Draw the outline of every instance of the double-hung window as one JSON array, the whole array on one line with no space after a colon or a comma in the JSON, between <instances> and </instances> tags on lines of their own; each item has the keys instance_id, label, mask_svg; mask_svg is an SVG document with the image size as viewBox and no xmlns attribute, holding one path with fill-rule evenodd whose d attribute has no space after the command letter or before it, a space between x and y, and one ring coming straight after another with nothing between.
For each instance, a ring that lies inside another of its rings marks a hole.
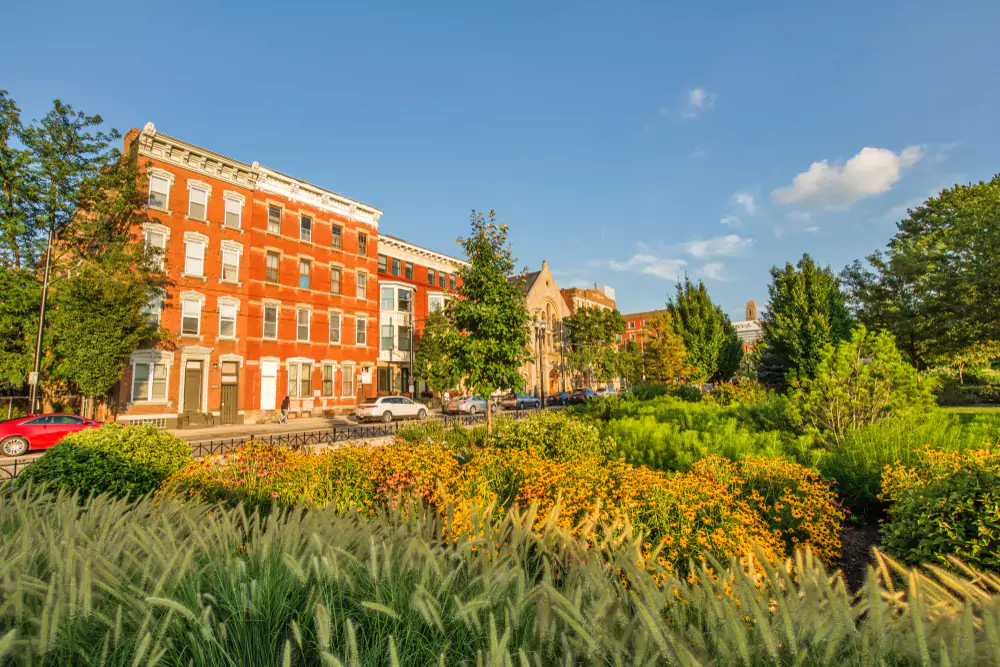
<instances>
[{"instance_id":1,"label":"double-hung window","mask_svg":"<svg viewBox=\"0 0 1000 667\"><path fill-rule=\"evenodd\" d=\"M133 377L131 401L161 401L166 400L167 390L167 365L160 363L136 363L133 367Z\"/></svg>"},{"instance_id":2,"label":"double-hung window","mask_svg":"<svg viewBox=\"0 0 1000 667\"><path fill-rule=\"evenodd\" d=\"M201 302L193 299L182 299L181 303L182 307L182 317L181 334L198 335L200 332Z\"/></svg>"},{"instance_id":3,"label":"double-hung window","mask_svg":"<svg viewBox=\"0 0 1000 667\"><path fill-rule=\"evenodd\" d=\"M191 186L189 189L189 206L188 217L200 220L207 220L207 207L209 194L207 190L197 187Z\"/></svg>"},{"instance_id":4,"label":"double-hung window","mask_svg":"<svg viewBox=\"0 0 1000 667\"><path fill-rule=\"evenodd\" d=\"M311 380L312 372L312 364L307 362L290 362L288 366L288 393L291 398L310 398L312 395Z\"/></svg>"},{"instance_id":5,"label":"double-hung window","mask_svg":"<svg viewBox=\"0 0 1000 667\"><path fill-rule=\"evenodd\" d=\"M161 291L151 298L149 302L142 308L142 314L147 318L148 324L152 327L158 327L160 324L160 320L164 295Z\"/></svg>"},{"instance_id":6,"label":"double-hung window","mask_svg":"<svg viewBox=\"0 0 1000 667\"><path fill-rule=\"evenodd\" d=\"M381 288L381 309L391 311L394 307L394 294L393 296L394 288L386 286Z\"/></svg>"},{"instance_id":7,"label":"double-hung window","mask_svg":"<svg viewBox=\"0 0 1000 667\"><path fill-rule=\"evenodd\" d=\"M203 240L195 238L185 238L185 264L184 273L191 276L204 276L204 261L206 244Z\"/></svg>"},{"instance_id":8,"label":"double-hung window","mask_svg":"<svg viewBox=\"0 0 1000 667\"><path fill-rule=\"evenodd\" d=\"M150 176L149 184L148 207L164 210L168 209L169 198L170 180L162 176L154 174Z\"/></svg>"},{"instance_id":9,"label":"double-hung window","mask_svg":"<svg viewBox=\"0 0 1000 667\"><path fill-rule=\"evenodd\" d=\"M457 282L456 275L452 273L449 277L449 285L451 290L455 290Z\"/></svg>"},{"instance_id":10,"label":"double-hung window","mask_svg":"<svg viewBox=\"0 0 1000 667\"><path fill-rule=\"evenodd\" d=\"M282 210L280 207L273 205L269 205L268 210L267 231L276 234L280 234L281 230L281 224Z\"/></svg>"},{"instance_id":11,"label":"double-hung window","mask_svg":"<svg viewBox=\"0 0 1000 667\"><path fill-rule=\"evenodd\" d=\"M391 275L398 277L401 275L401 260L394 258L391 261L391 268L392 266Z\"/></svg>"},{"instance_id":12,"label":"double-hung window","mask_svg":"<svg viewBox=\"0 0 1000 667\"><path fill-rule=\"evenodd\" d=\"M300 218L300 240L302 241L311 242L312 238L312 221L311 217L302 215Z\"/></svg>"},{"instance_id":13,"label":"double-hung window","mask_svg":"<svg viewBox=\"0 0 1000 667\"><path fill-rule=\"evenodd\" d=\"M383 324L381 327L381 338L380 349L384 351L391 351L393 348L393 324Z\"/></svg>"},{"instance_id":14,"label":"double-hung window","mask_svg":"<svg viewBox=\"0 0 1000 667\"><path fill-rule=\"evenodd\" d=\"M331 266L331 275L330 290L331 294L342 294L342 268L335 266Z\"/></svg>"},{"instance_id":15,"label":"double-hung window","mask_svg":"<svg viewBox=\"0 0 1000 667\"><path fill-rule=\"evenodd\" d=\"M311 262L302 258L299 262L299 288L310 289L311 266Z\"/></svg>"},{"instance_id":16,"label":"double-hung window","mask_svg":"<svg viewBox=\"0 0 1000 667\"><path fill-rule=\"evenodd\" d=\"M406 352L410 351L411 345L410 346L411 340L410 327L401 325L398 329L398 349L401 351Z\"/></svg>"},{"instance_id":17,"label":"double-hung window","mask_svg":"<svg viewBox=\"0 0 1000 667\"><path fill-rule=\"evenodd\" d=\"M436 270L432 268L428 268L428 284L435 285L436 281Z\"/></svg>"},{"instance_id":18,"label":"double-hung window","mask_svg":"<svg viewBox=\"0 0 1000 667\"><path fill-rule=\"evenodd\" d=\"M331 226L331 247L335 249L342 249L343 243L343 239L342 228L338 225L335 224Z\"/></svg>"},{"instance_id":19,"label":"double-hung window","mask_svg":"<svg viewBox=\"0 0 1000 667\"><path fill-rule=\"evenodd\" d=\"M362 300L367 300L367 273L359 270L356 275L356 298Z\"/></svg>"},{"instance_id":20,"label":"double-hung window","mask_svg":"<svg viewBox=\"0 0 1000 667\"><path fill-rule=\"evenodd\" d=\"M367 343L367 318L359 315L356 319L356 345L361 346L365 346Z\"/></svg>"},{"instance_id":21,"label":"double-hung window","mask_svg":"<svg viewBox=\"0 0 1000 667\"><path fill-rule=\"evenodd\" d=\"M166 232L147 228L144 232L145 246L150 263L162 269L164 268L164 257L166 242Z\"/></svg>"},{"instance_id":22,"label":"double-hung window","mask_svg":"<svg viewBox=\"0 0 1000 667\"><path fill-rule=\"evenodd\" d=\"M401 289L398 292L398 311L407 313L411 312L412 303L411 294L412 294L409 290Z\"/></svg>"},{"instance_id":23,"label":"double-hung window","mask_svg":"<svg viewBox=\"0 0 1000 667\"><path fill-rule=\"evenodd\" d=\"M443 309L445 301L443 295L430 295L428 298L428 308L429 312L434 312Z\"/></svg>"},{"instance_id":24,"label":"double-hung window","mask_svg":"<svg viewBox=\"0 0 1000 667\"><path fill-rule=\"evenodd\" d=\"M354 367L351 365L344 365L342 372L342 396L346 397L350 397L354 395Z\"/></svg>"},{"instance_id":25,"label":"double-hung window","mask_svg":"<svg viewBox=\"0 0 1000 667\"><path fill-rule=\"evenodd\" d=\"M263 325L262 338L272 340L277 339L278 323L278 306L274 305L265 305L263 309Z\"/></svg>"},{"instance_id":26,"label":"double-hung window","mask_svg":"<svg viewBox=\"0 0 1000 667\"><path fill-rule=\"evenodd\" d=\"M239 264L240 252L235 248L224 246L222 250L222 280L229 282L238 282L239 278Z\"/></svg>"},{"instance_id":27,"label":"double-hung window","mask_svg":"<svg viewBox=\"0 0 1000 667\"><path fill-rule=\"evenodd\" d=\"M224 223L226 227L237 229L241 228L241 222L243 206L243 202L239 199L233 196L225 196L225 216Z\"/></svg>"},{"instance_id":28,"label":"double-hung window","mask_svg":"<svg viewBox=\"0 0 1000 667\"><path fill-rule=\"evenodd\" d=\"M218 305L219 313L219 338L235 338L236 317L238 308L235 303L227 302L222 302L221 299Z\"/></svg>"},{"instance_id":29,"label":"double-hung window","mask_svg":"<svg viewBox=\"0 0 1000 667\"><path fill-rule=\"evenodd\" d=\"M323 364L322 369L322 396L327 397L334 397L334 371L335 367L331 364Z\"/></svg>"},{"instance_id":30,"label":"double-hung window","mask_svg":"<svg viewBox=\"0 0 1000 667\"><path fill-rule=\"evenodd\" d=\"M305 308L299 308L297 311L297 341L310 341L310 320L311 314L309 310Z\"/></svg>"},{"instance_id":31,"label":"double-hung window","mask_svg":"<svg viewBox=\"0 0 1000 667\"><path fill-rule=\"evenodd\" d=\"M339 344L341 341L341 317L339 313L329 313L329 342L332 344Z\"/></svg>"},{"instance_id":32,"label":"double-hung window","mask_svg":"<svg viewBox=\"0 0 1000 667\"><path fill-rule=\"evenodd\" d=\"M414 266L412 262L405 263L404 271L404 275L406 279L412 280L414 275Z\"/></svg>"},{"instance_id":33,"label":"double-hung window","mask_svg":"<svg viewBox=\"0 0 1000 667\"><path fill-rule=\"evenodd\" d=\"M273 252L268 252L266 256L266 262L265 281L271 283L277 283L279 280L279 276L280 254Z\"/></svg>"},{"instance_id":34,"label":"double-hung window","mask_svg":"<svg viewBox=\"0 0 1000 667\"><path fill-rule=\"evenodd\" d=\"M367 256L367 235L363 233L358 233L358 254L363 256Z\"/></svg>"},{"instance_id":35,"label":"double-hung window","mask_svg":"<svg viewBox=\"0 0 1000 667\"><path fill-rule=\"evenodd\" d=\"M441 288L445 288L446 282L446 275L444 272L440 272L439 274L438 272L438 286Z\"/></svg>"},{"instance_id":36,"label":"double-hung window","mask_svg":"<svg viewBox=\"0 0 1000 667\"><path fill-rule=\"evenodd\" d=\"M378 256L378 272L383 274L387 272L388 263L388 259L386 255L380 254Z\"/></svg>"}]
</instances>

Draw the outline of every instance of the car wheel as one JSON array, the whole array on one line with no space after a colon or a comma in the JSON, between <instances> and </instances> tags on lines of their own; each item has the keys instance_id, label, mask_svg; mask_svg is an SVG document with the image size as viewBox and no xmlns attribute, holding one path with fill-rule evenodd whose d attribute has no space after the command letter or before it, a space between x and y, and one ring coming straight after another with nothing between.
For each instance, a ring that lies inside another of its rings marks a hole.
<instances>
[{"instance_id":1,"label":"car wheel","mask_svg":"<svg viewBox=\"0 0 1000 667\"><path fill-rule=\"evenodd\" d=\"M427 415L427 414L426 410L422 409L420 409L417 414L417 419L421 421L425 419Z\"/></svg>"},{"instance_id":2,"label":"car wheel","mask_svg":"<svg viewBox=\"0 0 1000 667\"><path fill-rule=\"evenodd\" d=\"M14 436L6 439L0 444L0 448L4 455L13 457L20 456L28 452L29 448L28 440L22 436Z\"/></svg>"},{"instance_id":3,"label":"car wheel","mask_svg":"<svg viewBox=\"0 0 1000 667\"><path fill-rule=\"evenodd\" d=\"M522 403L518 403L516 406L516 410L524 410L524 404Z\"/></svg>"},{"instance_id":4,"label":"car wheel","mask_svg":"<svg viewBox=\"0 0 1000 667\"><path fill-rule=\"evenodd\" d=\"M391 423L393 419L393 416L391 412L387 410L383 413L382 418L383 423Z\"/></svg>"},{"instance_id":5,"label":"car wheel","mask_svg":"<svg viewBox=\"0 0 1000 667\"><path fill-rule=\"evenodd\" d=\"M498 407L496 404L492 404L490 407L491 411L495 414L498 408Z\"/></svg>"},{"instance_id":6,"label":"car wheel","mask_svg":"<svg viewBox=\"0 0 1000 667\"><path fill-rule=\"evenodd\" d=\"M477 413L477 409L475 406L471 406L469 409L469 413L470 415L474 415Z\"/></svg>"}]
</instances>

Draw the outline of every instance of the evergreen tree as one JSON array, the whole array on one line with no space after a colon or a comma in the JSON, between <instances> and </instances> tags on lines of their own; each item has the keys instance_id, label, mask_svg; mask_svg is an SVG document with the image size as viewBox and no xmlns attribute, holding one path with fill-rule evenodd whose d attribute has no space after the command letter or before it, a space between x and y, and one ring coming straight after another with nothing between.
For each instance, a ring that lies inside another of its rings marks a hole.
<instances>
[{"instance_id":1,"label":"evergreen tree","mask_svg":"<svg viewBox=\"0 0 1000 667\"><path fill-rule=\"evenodd\" d=\"M424 328L416 341L414 360L414 376L425 382L430 389L437 392L443 392L456 386L461 379L461 375L452 356L454 337L459 334L445 309L430 311L425 320Z\"/></svg>"},{"instance_id":2,"label":"evergreen tree","mask_svg":"<svg viewBox=\"0 0 1000 667\"><path fill-rule=\"evenodd\" d=\"M761 320L767 351L761 363L773 368L783 377L791 371L801 377L812 377L827 345L835 344L846 338L850 331L851 321L839 280L828 267L824 269L817 266L808 254L804 254L795 267L788 262L783 269L771 268L772 283L769 287L769 305Z\"/></svg>"},{"instance_id":3,"label":"evergreen tree","mask_svg":"<svg viewBox=\"0 0 1000 667\"><path fill-rule=\"evenodd\" d=\"M667 303L667 310L672 316L674 328L680 336L688 355L688 361L695 370L696 375L692 379L718 381L730 379L736 371L742 358L742 348L736 332L728 316L711 299L704 284L700 281L696 287L687 277L676 285L676 296Z\"/></svg>"},{"instance_id":4,"label":"evergreen tree","mask_svg":"<svg viewBox=\"0 0 1000 667\"><path fill-rule=\"evenodd\" d=\"M466 385L489 401L492 394L499 389L521 390L524 383L519 371L521 365L530 358L529 346L531 342L525 298L519 283L507 279L514 273L516 262L507 239L508 226L496 222L495 212L491 210L488 215L473 211L471 215L471 234L460 240L469 263L458 272L462 280L458 298L449 303L449 314L460 334L452 339L451 354ZM492 433L492 410L487 410L487 432Z\"/></svg>"},{"instance_id":5,"label":"evergreen tree","mask_svg":"<svg viewBox=\"0 0 1000 667\"><path fill-rule=\"evenodd\" d=\"M645 352L643 357L645 381L675 386L700 372L688 363L688 354L681 337L676 330L673 315L668 312L659 315L649 323L651 334L644 344Z\"/></svg>"}]
</instances>

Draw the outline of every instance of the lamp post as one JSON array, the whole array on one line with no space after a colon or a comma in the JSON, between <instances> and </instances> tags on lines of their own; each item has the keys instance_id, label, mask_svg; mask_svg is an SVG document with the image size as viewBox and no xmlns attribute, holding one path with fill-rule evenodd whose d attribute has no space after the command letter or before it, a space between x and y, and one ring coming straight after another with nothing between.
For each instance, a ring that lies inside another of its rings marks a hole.
<instances>
[{"instance_id":1,"label":"lamp post","mask_svg":"<svg viewBox=\"0 0 1000 667\"><path fill-rule=\"evenodd\" d=\"M540 371L539 376L539 383L540 401L543 406L545 402L545 382L547 379L545 369L544 350L546 326L546 320L544 316L538 320L536 326L538 341Z\"/></svg>"}]
</instances>

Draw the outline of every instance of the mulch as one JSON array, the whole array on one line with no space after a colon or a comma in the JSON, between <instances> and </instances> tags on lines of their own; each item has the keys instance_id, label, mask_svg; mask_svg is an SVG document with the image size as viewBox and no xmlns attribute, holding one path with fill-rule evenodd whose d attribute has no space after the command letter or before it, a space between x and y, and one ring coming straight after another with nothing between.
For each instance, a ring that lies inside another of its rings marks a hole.
<instances>
[{"instance_id":1,"label":"mulch","mask_svg":"<svg viewBox=\"0 0 1000 667\"><path fill-rule=\"evenodd\" d=\"M876 519L868 523L846 523L841 534L842 550L842 556L836 567L842 571L848 589L853 592L858 591L863 585L870 565L874 564L873 548L878 546L881 538L881 532L879 524Z\"/></svg>"}]
</instances>

